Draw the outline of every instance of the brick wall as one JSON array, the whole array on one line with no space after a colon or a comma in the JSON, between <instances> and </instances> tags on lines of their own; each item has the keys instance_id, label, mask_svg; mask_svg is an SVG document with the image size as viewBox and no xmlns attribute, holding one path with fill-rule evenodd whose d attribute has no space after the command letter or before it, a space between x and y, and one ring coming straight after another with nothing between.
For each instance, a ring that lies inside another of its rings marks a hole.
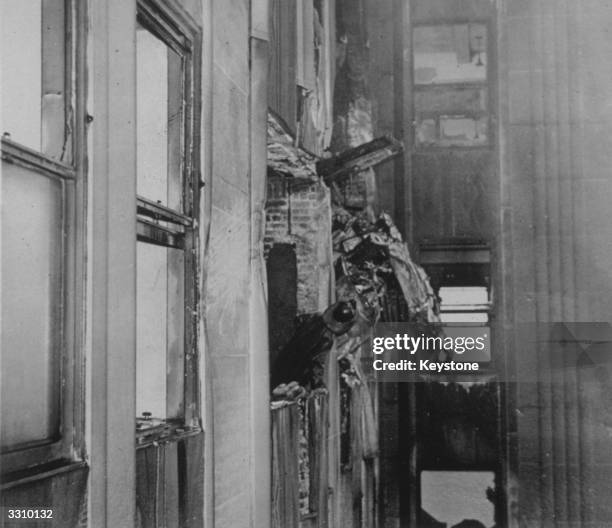
<instances>
[{"instance_id":1,"label":"brick wall","mask_svg":"<svg viewBox=\"0 0 612 528\"><path fill-rule=\"evenodd\" d=\"M268 196L266 206L266 226L264 242L266 255L275 243L289 243L295 246L297 264L297 314L320 312L330 304L331 256L331 202L330 191L324 183L317 181L300 181L281 175L269 175L268 180Z\"/></svg>"}]
</instances>

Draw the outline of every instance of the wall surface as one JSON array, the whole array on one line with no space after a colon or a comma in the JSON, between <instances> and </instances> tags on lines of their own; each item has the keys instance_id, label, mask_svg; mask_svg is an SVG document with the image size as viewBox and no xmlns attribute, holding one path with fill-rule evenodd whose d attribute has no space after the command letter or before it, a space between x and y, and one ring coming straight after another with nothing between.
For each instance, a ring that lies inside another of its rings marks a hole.
<instances>
[{"instance_id":1,"label":"wall surface","mask_svg":"<svg viewBox=\"0 0 612 528\"><path fill-rule=\"evenodd\" d=\"M254 153L256 147L265 155L266 115L256 111L259 106L267 107L263 101L266 63L261 60L265 49L267 10L263 1L232 0L212 3L212 112L209 196L209 230L204 267L204 289L208 392L212 410L208 438L213 444L214 467L213 471L214 523L215 528L265 525L269 502L269 449L267 376L267 336L257 328L267 328L267 322L261 319L263 298L260 236L261 202L265 187L265 165ZM263 138L264 144L254 144L258 137ZM252 319L252 310L260 316Z\"/></svg>"},{"instance_id":2,"label":"wall surface","mask_svg":"<svg viewBox=\"0 0 612 528\"><path fill-rule=\"evenodd\" d=\"M609 211L612 122L611 70L605 66L612 50L609 29L612 18L612 7L608 1L560 1L533 0L526 2L505 2L500 13L500 65L502 154L502 208L500 212L503 288L508 301L505 322L509 329L524 321L609 322L612 318L611 290L612 238ZM610 412L601 402L609 400L612 388L608 373L599 366L567 369L561 378L551 369L552 365L507 341L508 371L516 371L519 380L536 368L540 383L518 383L516 393L509 393L508 436L510 458L519 462L509 476L510 492L517 481L518 524L526 526L570 522L601 526L612 523L612 508L604 490L612 468L612 457L608 448Z\"/></svg>"}]
</instances>

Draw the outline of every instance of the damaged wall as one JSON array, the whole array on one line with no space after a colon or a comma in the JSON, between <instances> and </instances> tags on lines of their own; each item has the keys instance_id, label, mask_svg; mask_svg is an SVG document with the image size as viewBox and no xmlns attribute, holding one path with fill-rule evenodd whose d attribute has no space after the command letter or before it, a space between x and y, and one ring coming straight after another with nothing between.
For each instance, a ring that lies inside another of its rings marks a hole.
<instances>
[{"instance_id":1,"label":"damaged wall","mask_svg":"<svg viewBox=\"0 0 612 528\"><path fill-rule=\"evenodd\" d=\"M274 176L268 178L268 193L266 207L266 224L265 243L267 250L277 243L288 243L294 245L297 259L297 314L321 312L330 304L331 280L331 203L329 190L321 181L308 184L292 182L290 177Z\"/></svg>"},{"instance_id":2,"label":"damaged wall","mask_svg":"<svg viewBox=\"0 0 612 528\"><path fill-rule=\"evenodd\" d=\"M334 0L271 0L270 5L270 31L268 104L271 110L284 121L292 135L296 138L299 146L319 156L328 148L332 129L332 90L334 75L334 61L333 57L335 44L333 36L335 5Z\"/></svg>"},{"instance_id":3,"label":"damaged wall","mask_svg":"<svg viewBox=\"0 0 612 528\"><path fill-rule=\"evenodd\" d=\"M369 64L369 49L365 0L339 0L336 4L336 33L337 37L336 60L337 71L334 88L334 128L331 146L332 152L338 152L367 142L373 139L372 108L367 80Z\"/></svg>"},{"instance_id":4,"label":"damaged wall","mask_svg":"<svg viewBox=\"0 0 612 528\"><path fill-rule=\"evenodd\" d=\"M334 125L330 149L334 153L339 153L349 148L358 146L373 140L375 127L372 98L369 87L370 47L368 31L369 11L366 0L353 1L339 0L336 4L336 74L334 88ZM380 211L375 174L372 168L353 175L338 185L344 206L362 208L368 205Z\"/></svg>"}]
</instances>

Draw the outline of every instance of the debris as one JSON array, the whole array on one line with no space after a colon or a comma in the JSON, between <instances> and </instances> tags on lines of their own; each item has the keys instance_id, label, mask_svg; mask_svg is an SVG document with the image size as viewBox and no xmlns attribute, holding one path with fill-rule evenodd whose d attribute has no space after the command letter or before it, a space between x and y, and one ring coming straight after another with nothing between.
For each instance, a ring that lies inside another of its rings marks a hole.
<instances>
[{"instance_id":1,"label":"debris","mask_svg":"<svg viewBox=\"0 0 612 528\"><path fill-rule=\"evenodd\" d=\"M318 174L324 178L327 184L348 177L350 174L359 172L373 167L402 153L404 148L402 143L389 135L385 135L353 148L348 149L335 156L326 159L322 159L317 162L316 166Z\"/></svg>"},{"instance_id":2,"label":"debris","mask_svg":"<svg viewBox=\"0 0 612 528\"><path fill-rule=\"evenodd\" d=\"M290 340L281 351L273 366L271 380L272 389L278 388L280 384L295 381L304 387L315 388L322 385L323 357L330 350L335 336L344 334L352 327L355 320L355 304L348 301L342 301L332 305L322 314L311 315L300 324Z\"/></svg>"},{"instance_id":3,"label":"debris","mask_svg":"<svg viewBox=\"0 0 612 528\"><path fill-rule=\"evenodd\" d=\"M319 181L319 177L316 170L316 165L317 157L304 149L295 146L293 137L287 130L280 117L276 116L269 112L268 116L267 137L267 161L268 171L292 177L299 180L305 180L313 182Z\"/></svg>"},{"instance_id":4,"label":"debris","mask_svg":"<svg viewBox=\"0 0 612 528\"><path fill-rule=\"evenodd\" d=\"M276 401L295 401L302 397L306 395L306 389L299 385L297 381L293 381L287 384L283 383L277 386L272 392L272 399Z\"/></svg>"},{"instance_id":5,"label":"debris","mask_svg":"<svg viewBox=\"0 0 612 528\"><path fill-rule=\"evenodd\" d=\"M409 320L413 322L437 322L439 309L438 300L423 269L411 260L408 248L401 235L388 214L383 213L373 222L369 220L367 211L361 211L353 214L336 204L333 211L333 231L332 235L337 282L342 277L348 278L365 305L377 312L373 322L378 319L389 283L398 284L408 305Z\"/></svg>"}]
</instances>

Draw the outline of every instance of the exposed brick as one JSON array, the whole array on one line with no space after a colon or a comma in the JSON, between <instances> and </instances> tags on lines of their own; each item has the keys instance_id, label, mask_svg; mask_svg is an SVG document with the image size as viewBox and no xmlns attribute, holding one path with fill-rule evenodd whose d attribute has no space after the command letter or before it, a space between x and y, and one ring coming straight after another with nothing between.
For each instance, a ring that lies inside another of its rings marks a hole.
<instances>
[{"instance_id":1,"label":"exposed brick","mask_svg":"<svg viewBox=\"0 0 612 528\"><path fill-rule=\"evenodd\" d=\"M273 175L268 182L268 200L266 204L266 225L263 251L267 254L274 243L294 243L296 248L297 274L297 296L298 314L318 311L328 303L329 299L322 299L319 286L321 270L320 255L331 254L331 203L329 189L320 181L305 186L301 184L299 188ZM272 199L282 197L283 199Z\"/></svg>"}]
</instances>

